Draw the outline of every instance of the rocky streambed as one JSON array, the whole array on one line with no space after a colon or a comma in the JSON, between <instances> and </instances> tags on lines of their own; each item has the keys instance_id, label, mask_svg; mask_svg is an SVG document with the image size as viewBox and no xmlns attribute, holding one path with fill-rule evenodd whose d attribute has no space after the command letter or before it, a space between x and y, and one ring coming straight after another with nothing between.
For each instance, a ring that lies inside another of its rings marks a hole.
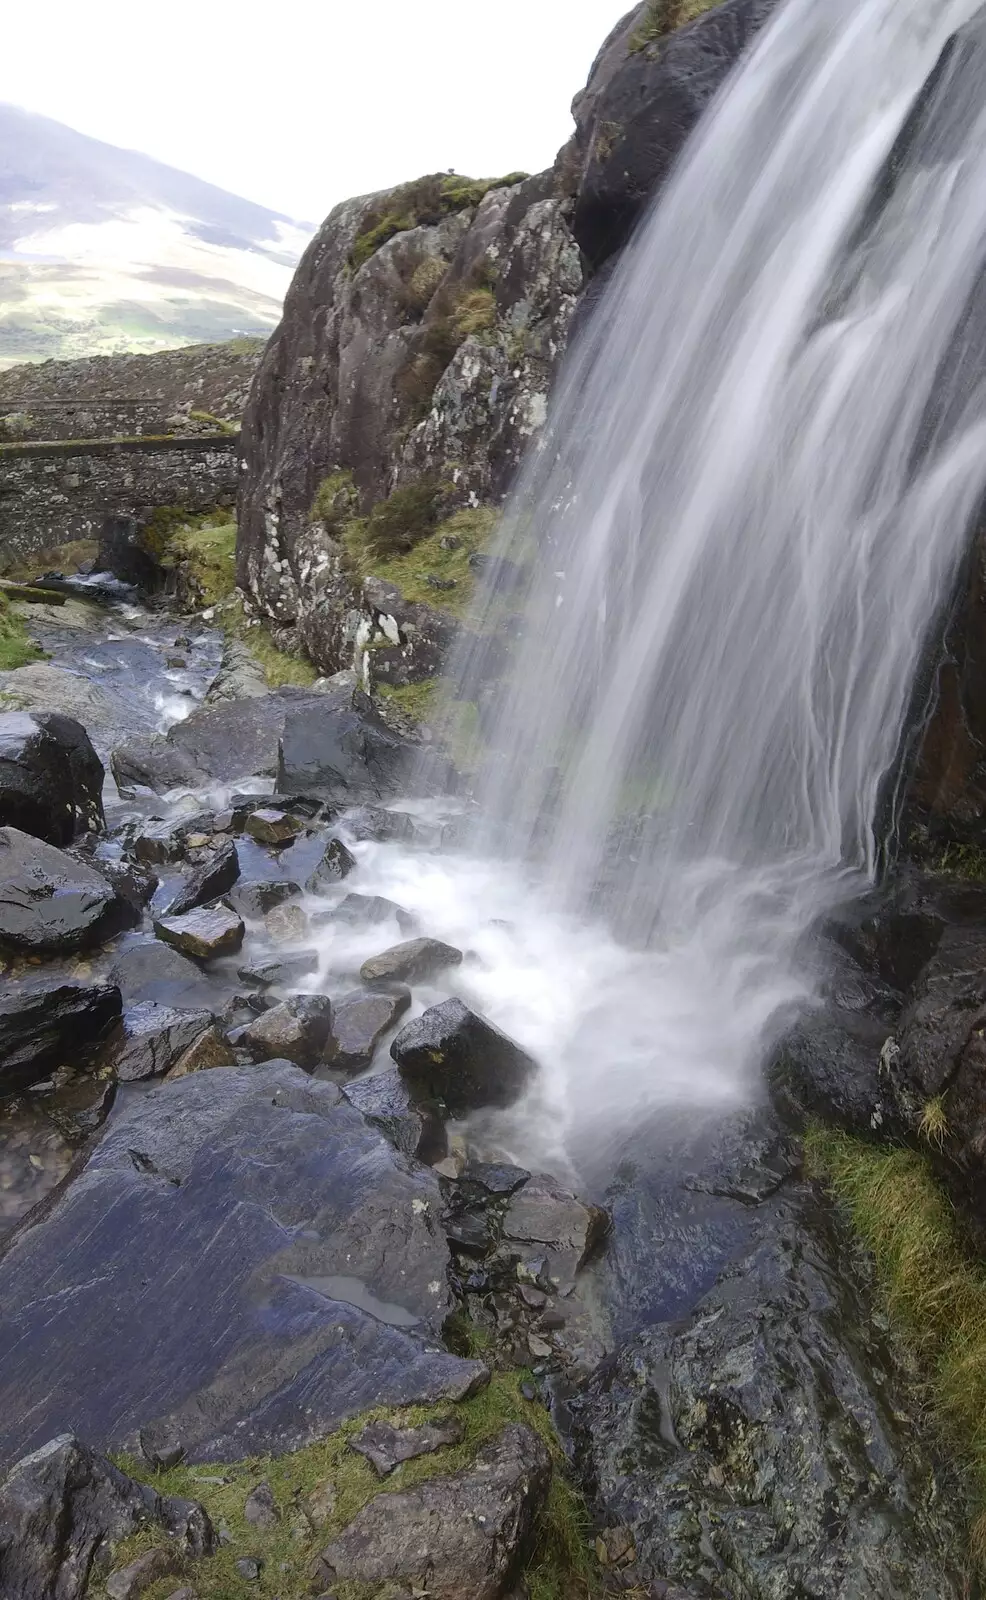
<instances>
[{"instance_id":1,"label":"rocky streambed","mask_svg":"<svg viewBox=\"0 0 986 1600\"><path fill-rule=\"evenodd\" d=\"M564 1064L615 1070L626 1040L612 1006L608 1036L588 1004L616 957L585 934L535 918L504 867L468 855L454 773L437 753L393 729L347 675L269 694L248 661L197 619L148 611L110 592L32 611L31 626L50 659L4 676L0 735L0 940L6 965L0 1012L0 1221L0 1593L29 1600L98 1596L485 1596L620 1593L764 1600L969 1594L963 1492L943 1463L874 1300L870 1266L822 1189L804 1177L799 1133L812 1115L865 1134L914 1139L929 1098L958 1094L963 1110L936 1147L962 1205L976 1207L981 1109L974 1063L986 1004L985 895L922 876L834 918L805 953L823 998L776 1050L768 1092L699 1109L678 1097L595 1139L566 1124Z\"/></svg>"}]
</instances>

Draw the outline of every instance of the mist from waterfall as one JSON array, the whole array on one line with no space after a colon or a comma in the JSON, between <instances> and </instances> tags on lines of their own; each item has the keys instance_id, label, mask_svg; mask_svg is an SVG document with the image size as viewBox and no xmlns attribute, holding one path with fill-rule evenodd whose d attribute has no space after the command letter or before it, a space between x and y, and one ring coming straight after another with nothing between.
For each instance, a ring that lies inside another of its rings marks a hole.
<instances>
[{"instance_id":1,"label":"mist from waterfall","mask_svg":"<svg viewBox=\"0 0 986 1600\"><path fill-rule=\"evenodd\" d=\"M943 48L977 11L970 0L786 0L704 119L567 361L546 429L507 508L504 555L528 572L520 639L502 676L503 590L488 595L478 643L455 666L452 695L479 704L488 753L477 791L483 818L473 860L491 861L490 885L527 872L527 906L583 932L597 918L627 953L621 978L584 1002L554 1079L571 1117L595 1124L604 1105L616 1121L663 1097L703 1101L751 1091L770 1030L811 987L796 958L799 939L824 908L873 878L916 672L952 591L986 478L986 305L975 302L986 259L986 22L978 21Z\"/></svg>"}]
</instances>

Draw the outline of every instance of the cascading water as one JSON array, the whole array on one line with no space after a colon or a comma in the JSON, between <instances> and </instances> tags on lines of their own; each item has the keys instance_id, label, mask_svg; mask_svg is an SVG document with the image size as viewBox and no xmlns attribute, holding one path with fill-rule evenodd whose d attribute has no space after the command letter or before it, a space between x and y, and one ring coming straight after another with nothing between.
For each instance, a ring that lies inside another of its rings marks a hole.
<instances>
[{"instance_id":1,"label":"cascading water","mask_svg":"<svg viewBox=\"0 0 986 1600\"><path fill-rule=\"evenodd\" d=\"M799 939L825 906L864 885L876 870L880 805L894 769L919 660L951 591L986 480L986 360L969 380L970 311L986 264L986 23L937 63L946 42L977 10L973 0L786 0L708 114L568 361L548 427L507 510L514 544L503 551L532 573L509 675L482 716L491 753L478 790L484 823L475 861L462 863L447 904L484 897L513 927L470 937L481 958L473 994L547 1062L540 1091L556 1134L598 1143L657 1106L722 1104L751 1093L770 1028L810 986L796 962ZM503 594L489 598L485 644L458 666L454 695L483 704L500 641ZM604 916L623 944L591 922Z\"/></svg>"}]
</instances>

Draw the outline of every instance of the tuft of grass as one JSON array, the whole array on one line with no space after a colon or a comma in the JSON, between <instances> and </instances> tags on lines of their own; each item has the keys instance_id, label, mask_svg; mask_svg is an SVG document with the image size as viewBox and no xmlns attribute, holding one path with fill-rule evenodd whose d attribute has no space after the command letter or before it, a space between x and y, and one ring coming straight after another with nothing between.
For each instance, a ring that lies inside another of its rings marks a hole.
<instances>
[{"instance_id":1,"label":"tuft of grass","mask_svg":"<svg viewBox=\"0 0 986 1600\"><path fill-rule=\"evenodd\" d=\"M628 48L631 53L639 53L717 5L720 0L650 0L647 9L638 27L629 40Z\"/></svg>"},{"instance_id":2,"label":"tuft of grass","mask_svg":"<svg viewBox=\"0 0 986 1600\"><path fill-rule=\"evenodd\" d=\"M398 388L410 406L413 421L420 421L428 414L438 382L461 346L470 336L488 343L497 325L497 305L495 295L489 281L489 264L483 260L478 264L470 280L438 290L430 306L428 320L421 328L414 356L399 377Z\"/></svg>"},{"instance_id":3,"label":"tuft of grass","mask_svg":"<svg viewBox=\"0 0 986 1600\"><path fill-rule=\"evenodd\" d=\"M937 869L943 873L968 880L979 881L986 880L986 849L970 844L949 843L942 851L936 863Z\"/></svg>"},{"instance_id":4,"label":"tuft of grass","mask_svg":"<svg viewBox=\"0 0 986 1600\"><path fill-rule=\"evenodd\" d=\"M46 659L45 652L40 649L30 637L24 622L6 596L0 593L0 670L12 670L39 660Z\"/></svg>"},{"instance_id":5,"label":"tuft of grass","mask_svg":"<svg viewBox=\"0 0 986 1600\"><path fill-rule=\"evenodd\" d=\"M377 562L384 562L391 558L406 555L424 540L437 524L446 488L435 475L426 475L417 481L397 490L376 505L362 524L362 543L368 557ZM374 566L373 571L381 576L379 566Z\"/></svg>"},{"instance_id":6,"label":"tuft of grass","mask_svg":"<svg viewBox=\"0 0 986 1600\"><path fill-rule=\"evenodd\" d=\"M516 172L497 179L475 180L453 174L430 174L391 191L365 216L363 227L355 239L349 258L351 268L356 272L386 243L398 234L423 225L435 225L446 217L478 205L488 192L496 188L510 187L526 178L527 174Z\"/></svg>"},{"instance_id":7,"label":"tuft of grass","mask_svg":"<svg viewBox=\"0 0 986 1600\"><path fill-rule=\"evenodd\" d=\"M929 1407L947 1449L968 1471L974 1502L973 1549L980 1564L986 1557L986 1271L969 1256L953 1209L936 1182L924 1156L904 1148L873 1145L836 1130L814 1126L805 1139L808 1172L824 1181L846 1208L857 1236L872 1254L878 1286L894 1328L921 1373Z\"/></svg>"},{"instance_id":8,"label":"tuft of grass","mask_svg":"<svg viewBox=\"0 0 986 1600\"><path fill-rule=\"evenodd\" d=\"M940 1151L943 1147L945 1138L949 1131L949 1123L946 1115L943 1095L932 1097L924 1106L918 1126L919 1135L928 1143L935 1146Z\"/></svg>"},{"instance_id":9,"label":"tuft of grass","mask_svg":"<svg viewBox=\"0 0 986 1600\"><path fill-rule=\"evenodd\" d=\"M527 1373L495 1373L486 1389L457 1407L418 1407L396 1412L378 1409L343 1424L335 1433L294 1453L276 1458L251 1458L227 1466L183 1467L151 1475L143 1462L118 1457L120 1467L140 1481L152 1481L160 1493L197 1499L205 1505L216 1527L228 1530L231 1539L214 1556L188 1566L182 1577L193 1586L198 1600L229 1600L244 1589L235 1562L247 1555L262 1562L261 1575L250 1591L262 1600L311 1600L314 1563L319 1553L376 1494L409 1489L418 1483L468 1467L479 1448L510 1422L522 1422L540 1434L551 1452L554 1465L552 1486L526 1576L531 1600L590 1600L597 1591L595 1561L588 1542L588 1523L584 1503L569 1480L563 1454L549 1417L541 1405L525 1400L520 1390ZM400 1425L416 1425L448 1414L451 1408L465 1427L462 1444L406 1463L385 1480L379 1480L368 1462L349 1448L349 1440L370 1421L383 1418ZM270 1530L247 1524L243 1510L248 1495L261 1481L269 1484L281 1518ZM162 1540L161 1529L146 1528L115 1550L114 1565L123 1565ZM145 1600L166 1600L181 1583L173 1574L144 1591ZM356 1600L359 1589L345 1584L334 1589L340 1600Z\"/></svg>"},{"instance_id":10,"label":"tuft of grass","mask_svg":"<svg viewBox=\"0 0 986 1600\"><path fill-rule=\"evenodd\" d=\"M367 523L352 523L343 538L355 579L360 579L371 574L394 584L407 601L427 604L459 616L467 610L474 591L475 575L469 565L469 555L487 550L497 528L498 513L490 506L459 510L428 531L409 548L382 560L377 559L367 537ZM430 575L456 584L452 590L435 589L426 582ZM442 548L443 537L459 541L454 549Z\"/></svg>"},{"instance_id":11,"label":"tuft of grass","mask_svg":"<svg viewBox=\"0 0 986 1600\"><path fill-rule=\"evenodd\" d=\"M241 425L237 422L225 420L209 412L202 410L190 410L189 415L191 420L210 426L216 431L231 436L239 435Z\"/></svg>"},{"instance_id":12,"label":"tuft of grass","mask_svg":"<svg viewBox=\"0 0 986 1600\"><path fill-rule=\"evenodd\" d=\"M348 522L358 514L359 498L352 473L349 469L333 472L321 481L314 497L308 521L322 523L330 536L339 537Z\"/></svg>"}]
</instances>

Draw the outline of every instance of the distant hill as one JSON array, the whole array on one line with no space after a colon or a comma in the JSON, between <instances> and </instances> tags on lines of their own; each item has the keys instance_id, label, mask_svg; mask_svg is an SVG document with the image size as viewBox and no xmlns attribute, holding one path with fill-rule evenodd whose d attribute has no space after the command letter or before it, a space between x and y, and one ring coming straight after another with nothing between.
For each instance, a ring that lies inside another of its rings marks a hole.
<instances>
[{"instance_id":1,"label":"distant hill","mask_svg":"<svg viewBox=\"0 0 986 1600\"><path fill-rule=\"evenodd\" d=\"M27 360L153 350L244 335L266 336L276 323L291 275L313 228L141 155L94 140L55 121L0 103L0 367Z\"/></svg>"}]
</instances>

